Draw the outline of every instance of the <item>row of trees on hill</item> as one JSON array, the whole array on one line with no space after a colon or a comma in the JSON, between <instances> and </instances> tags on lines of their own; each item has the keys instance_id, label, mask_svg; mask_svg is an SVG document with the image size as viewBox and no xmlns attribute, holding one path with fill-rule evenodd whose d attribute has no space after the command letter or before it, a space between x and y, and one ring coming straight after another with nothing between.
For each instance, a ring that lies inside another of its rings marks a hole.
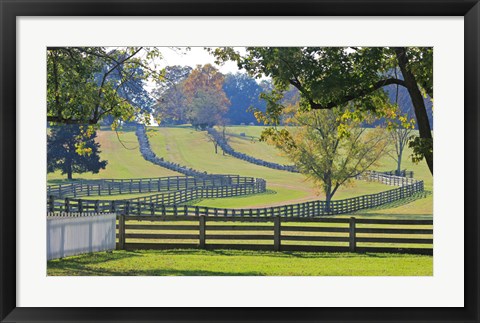
<instances>
[{"instance_id":1,"label":"row of trees on hill","mask_svg":"<svg viewBox=\"0 0 480 323\"><path fill-rule=\"evenodd\" d=\"M195 127L203 129L210 126L228 123L233 124L259 124L252 112L247 112L251 106L265 112L265 102L259 98L262 91L267 89L268 82L258 83L252 78L245 74L230 74L224 75L211 65L207 64L195 68L176 66L167 67L165 71L166 82L160 83L155 91L157 102L154 106L154 118L161 124L177 124L190 123Z\"/></svg>"},{"instance_id":2,"label":"row of trees on hill","mask_svg":"<svg viewBox=\"0 0 480 323\"><path fill-rule=\"evenodd\" d=\"M265 112L267 103L262 97L262 94L272 92L273 86L269 80L258 82L252 77L244 73L228 74L224 75L211 65L207 64L193 69L187 66L170 66L165 68L165 77L166 81L160 82L154 92L157 101L153 109L153 114L158 123L166 125L171 125L189 123L198 128L228 124L232 125L249 124L259 125L264 123L254 115L253 111ZM283 102L299 101L298 91L292 86L284 93Z\"/></svg>"}]
</instances>

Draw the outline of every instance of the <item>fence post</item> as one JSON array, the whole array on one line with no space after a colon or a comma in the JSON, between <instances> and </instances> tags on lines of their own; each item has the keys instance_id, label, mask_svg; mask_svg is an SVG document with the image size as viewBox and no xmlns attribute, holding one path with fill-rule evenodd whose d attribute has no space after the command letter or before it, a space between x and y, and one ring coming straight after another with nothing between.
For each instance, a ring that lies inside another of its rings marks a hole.
<instances>
[{"instance_id":1,"label":"fence post","mask_svg":"<svg viewBox=\"0 0 480 323\"><path fill-rule=\"evenodd\" d=\"M49 212L54 212L54 196L52 195L49 196L49 200L48 204L49 202L48 208Z\"/></svg>"},{"instance_id":2,"label":"fence post","mask_svg":"<svg viewBox=\"0 0 480 323\"><path fill-rule=\"evenodd\" d=\"M69 198L65 198L64 211L65 212L69 213L68 212L70 211L70 207L69 202L70 202Z\"/></svg>"},{"instance_id":3,"label":"fence post","mask_svg":"<svg viewBox=\"0 0 480 323\"><path fill-rule=\"evenodd\" d=\"M125 216L124 214L120 214L116 217L118 218L119 226L119 245L118 249L120 250L124 250L125 248Z\"/></svg>"},{"instance_id":4,"label":"fence post","mask_svg":"<svg viewBox=\"0 0 480 323\"><path fill-rule=\"evenodd\" d=\"M202 215L203 216L199 216L199 246L201 249L205 249L206 238L205 229L206 220L206 216Z\"/></svg>"},{"instance_id":5,"label":"fence post","mask_svg":"<svg viewBox=\"0 0 480 323\"><path fill-rule=\"evenodd\" d=\"M356 234L355 217L351 217L350 219L349 226L349 248L350 252L355 252L356 250Z\"/></svg>"},{"instance_id":6,"label":"fence post","mask_svg":"<svg viewBox=\"0 0 480 323\"><path fill-rule=\"evenodd\" d=\"M280 216L276 216L275 218L274 216L274 251L280 251L281 241L281 220Z\"/></svg>"},{"instance_id":7,"label":"fence post","mask_svg":"<svg viewBox=\"0 0 480 323\"><path fill-rule=\"evenodd\" d=\"M161 206L161 210L162 216L166 216L166 211L165 204L162 204Z\"/></svg>"},{"instance_id":8,"label":"fence post","mask_svg":"<svg viewBox=\"0 0 480 323\"><path fill-rule=\"evenodd\" d=\"M154 203L150 203L150 212L153 217L155 214L155 210Z\"/></svg>"}]
</instances>

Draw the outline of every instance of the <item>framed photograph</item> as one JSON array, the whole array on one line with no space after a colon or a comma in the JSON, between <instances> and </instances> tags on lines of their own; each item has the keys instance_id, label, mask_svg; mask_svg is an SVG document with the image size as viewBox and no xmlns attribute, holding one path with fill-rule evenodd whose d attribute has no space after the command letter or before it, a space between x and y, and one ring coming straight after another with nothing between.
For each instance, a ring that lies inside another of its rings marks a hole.
<instances>
[{"instance_id":1,"label":"framed photograph","mask_svg":"<svg viewBox=\"0 0 480 323\"><path fill-rule=\"evenodd\" d=\"M2 2L1 107L1 261L0 318L2 322L69 321L310 321L341 322L370 321L478 322L478 297L478 221L477 217L479 2L403 1L352 2L198 1L107 2L67 1L55 3L40 2Z\"/></svg>"}]
</instances>

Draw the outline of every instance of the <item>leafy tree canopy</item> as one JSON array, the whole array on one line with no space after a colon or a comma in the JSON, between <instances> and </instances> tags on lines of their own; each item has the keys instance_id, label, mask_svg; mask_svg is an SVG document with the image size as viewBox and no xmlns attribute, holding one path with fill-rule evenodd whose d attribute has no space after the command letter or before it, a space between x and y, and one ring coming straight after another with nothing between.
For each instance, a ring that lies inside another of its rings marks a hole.
<instances>
[{"instance_id":1,"label":"leafy tree canopy","mask_svg":"<svg viewBox=\"0 0 480 323\"><path fill-rule=\"evenodd\" d=\"M291 85L298 89L301 94L300 107L302 111L341 108L345 111L342 120L362 120L373 114L377 117L396 117L392 113L384 87L394 84L405 87L411 98L420 135L413 147L418 154L425 158L430 169L433 174L433 138L423 97L428 95L433 101L433 48L406 47L350 47L346 48L336 47L246 47L246 54L241 55L232 48L214 48L210 51L216 56L218 63L228 60L235 60L240 68L246 69L253 77L271 77L276 88L263 98L268 102L264 120L274 124L279 124L285 106L279 103L284 91Z\"/></svg>"},{"instance_id":2,"label":"leafy tree canopy","mask_svg":"<svg viewBox=\"0 0 480 323\"><path fill-rule=\"evenodd\" d=\"M183 90L186 96L188 105L187 116L190 123L195 127L203 129L220 123L228 109L230 103L223 90L224 76L215 68L209 64L203 66L199 65L189 74L183 84Z\"/></svg>"},{"instance_id":3,"label":"leafy tree canopy","mask_svg":"<svg viewBox=\"0 0 480 323\"><path fill-rule=\"evenodd\" d=\"M47 138L47 172L53 172L59 169L62 174L67 174L68 179L72 179L74 173L83 173L87 172L98 173L100 169L105 169L108 161L100 161L99 150L100 144L95 142L96 132L92 131L91 127L75 124L70 125L57 125L52 127ZM77 153L80 148L83 153L81 154Z\"/></svg>"},{"instance_id":4,"label":"leafy tree canopy","mask_svg":"<svg viewBox=\"0 0 480 323\"><path fill-rule=\"evenodd\" d=\"M223 89L231 104L226 116L230 124L249 124L251 123L258 124L259 122L249 110L252 106L257 110L265 112L266 106L265 101L260 99L260 95L263 89L253 78L244 73L238 73L234 74L226 74Z\"/></svg>"},{"instance_id":5,"label":"leafy tree canopy","mask_svg":"<svg viewBox=\"0 0 480 323\"><path fill-rule=\"evenodd\" d=\"M156 97L156 103L154 107L153 115L158 124L177 124L186 122L187 110L187 97L184 90L184 82L191 72L192 68L188 66L169 66L165 68L165 82L159 82L154 92Z\"/></svg>"},{"instance_id":6,"label":"leafy tree canopy","mask_svg":"<svg viewBox=\"0 0 480 323\"><path fill-rule=\"evenodd\" d=\"M314 110L303 112L289 105L292 117L286 120L287 127L282 130L271 128L263 133L262 138L282 150L301 172L324 192L326 196L327 208L334 195L341 186L350 184L353 179L375 165L378 161L387 151L387 138L383 129L368 129L358 127L360 123L350 120L345 122L340 120L341 110L336 108L327 110ZM340 126L348 128L348 135L344 135L339 132ZM294 126L291 130L289 126Z\"/></svg>"},{"instance_id":7,"label":"leafy tree canopy","mask_svg":"<svg viewBox=\"0 0 480 323\"><path fill-rule=\"evenodd\" d=\"M110 116L113 120L114 127L121 121L131 121L137 119L150 120L150 109L152 102L144 88L144 81L150 78L159 79L163 78L163 70L155 68L155 59L162 58L159 50L155 48L132 47L118 48L92 47L49 47L47 51L47 121L55 123L68 124L83 124L96 125L103 117Z\"/></svg>"}]
</instances>

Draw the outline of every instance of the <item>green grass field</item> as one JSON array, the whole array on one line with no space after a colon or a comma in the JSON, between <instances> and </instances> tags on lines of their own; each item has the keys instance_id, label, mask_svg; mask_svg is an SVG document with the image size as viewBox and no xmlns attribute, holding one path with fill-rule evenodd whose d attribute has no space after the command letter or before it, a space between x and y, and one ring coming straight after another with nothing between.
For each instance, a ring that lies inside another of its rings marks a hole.
<instances>
[{"instance_id":1,"label":"green grass field","mask_svg":"<svg viewBox=\"0 0 480 323\"><path fill-rule=\"evenodd\" d=\"M221 250L210 251L198 250L176 250L160 251L139 250L135 251L115 251L111 253L102 252L49 261L47 274L53 276L131 276L155 276L159 275L184 276L431 276L433 272L433 258L428 256L371 253L364 254L338 253L273 252Z\"/></svg>"},{"instance_id":2,"label":"green grass field","mask_svg":"<svg viewBox=\"0 0 480 323\"><path fill-rule=\"evenodd\" d=\"M349 275L397 275L416 276L433 275L433 257L389 254L378 254L324 253L237 251L170 250L166 251L118 251L77 256L48 262L48 275L281 275L306 275L338 276ZM259 166L219 153L215 154L213 145L207 138L205 133L186 126L166 128L151 127L148 131L152 148L156 154L170 161L212 173L235 174L265 178L268 184L268 192L261 194L219 199L206 199L193 201L189 204L230 208L257 207L295 203L323 198L323 194L317 190L301 175ZM123 145L119 141L115 132L104 129L98 132L98 141L101 145L101 157L108 160L107 169L97 174L78 174L73 177L78 179L113 178L132 178L180 175L155 165L143 159L138 150L138 144L134 131L129 128L119 134ZM414 165L409 160L408 148L403 157L403 168L415 171L415 178L424 180L428 193L426 198L414 197L373 209L360 211L352 215L361 218L414 219L432 219L433 209L433 179L425 163ZM230 144L237 150L262 159L284 164L291 164L272 147L258 140L262 127L243 126L227 128L231 135ZM339 199L380 192L394 187L356 180L351 186L342 188L333 199ZM393 170L396 162L385 156L376 170ZM90 199L121 199L149 195L149 193L97 197L91 195ZM58 173L48 174L49 183L64 181L65 176ZM249 241L253 243L265 243L265 241ZM351 217L350 213L339 217ZM242 131L246 137L239 136Z\"/></svg>"},{"instance_id":3,"label":"green grass field","mask_svg":"<svg viewBox=\"0 0 480 323\"><path fill-rule=\"evenodd\" d=\"M268 184L268 191L262 194L218 199L205 199L195 201L195 205L224 207L228 208L259 207L297 203L324 198L323 193L317 189L300 174L276 170L256 165L222 154L221 150L215 155L213 145L202 131L198 131L188 126L178 126L176 127L150 127L148 132L152 148L156 154L170 161L212 173L235 174L265 178ZM104 130L98 131L98 140L101 145L101 157L109 161L108 167L97 174L85 173L74 177L89 179L98 178L118 178L153 177L177 175L177 173L155 165L143 159L138 150L138 143L132 128L119 133L123 146L114 131ZM226 128L232 139L230 143L235 149L271 161L289 163L271 146L257 140L264 127L252 126L236 126ZM427 198L417 199L412 201L366 211L361 213L393 214L432 214L433 195L428 193ZM360 195L376 193L393 188L377 183L370 183L362 181L354 181L350 186L341 188L333 199L342 199ZM425 163L414 164L408 159L411 152L407 147L403 157L403 168L415 171L415 178L424 180L427 191L432 192L433 180ZM378 170L392 170L396 167L394 160L387 156L381 160ZM66 177L56 173L47 175L50 183L62 181ZM117 199L126 198L126 196L114 196L109 198ZM149 194L136 194L128 197L144 196ZM242 131L247 137L238 136ZM108 197L98 197L103 200ZM92 199L98 198L92 195Z\"/></svg>"},{"instance_id":4,"label":"green grass field","mask_svg":"<svg viewBox=\"0 0 480 323\"><path fill-rule=\"evenodd\" d=\"M269 205L279 205L291 203L296 203L324 198L324 194L317 189L302 175L268 168L252 164L221 153L215 154L213 144L209 141L204 132L195 130L189 126L166 128L150 127L149 132L152 149L156 154L174 162L208 172L228 174L237 174L263 178L267 180L269 192L263 194L241 197L218 199L211 199L198 201L197 205L235 208L248 207L261 207ZM341 188L333 199L343 199L359 195L376 193L393 188L377 183L370 183L362 181L354 181L350 186ZM254 142L246 136L242 145L250 145L250 155L258 156L275 148L261 142ZM258 136L261 131L261 127L243 126L245 127L232 127L235 133L244 132L249 136ZM419 214L431 214L431 207L428 209L432 199L426 198L431 201L418 204L423 207ZM381 169L393 169L394 162L387 157L382 162ZM428 170L425 165L418 165L417 169L421 172L420 176L426 177ZM397 212L405 212L410 215L412 211L406 208ZM404 162L408 162L407 155Z\"/></svg>"},{"instance_id":5,"label":"green grass field","mask_svg":"<svg viewBox=\"0 0 480 323\"><path fill-rule=\"evenodd\" d=\"M155 165L147 161L140 155L138 147L138 141L134 132L131 128L124 131L119 131L120 142L114 131L104 129L97 132L97 140L100 144L100 155L102 160L107 160L108 162L106 169L101 171L97 174L87 173L73 175L74 179L107 179L159 177L166 176L175 176L182 175L177 173ZM50 183L57 183L62 181L66 181L66 176L58 172L48 174L47 179Z\"/></svg>"}]
</instances>

